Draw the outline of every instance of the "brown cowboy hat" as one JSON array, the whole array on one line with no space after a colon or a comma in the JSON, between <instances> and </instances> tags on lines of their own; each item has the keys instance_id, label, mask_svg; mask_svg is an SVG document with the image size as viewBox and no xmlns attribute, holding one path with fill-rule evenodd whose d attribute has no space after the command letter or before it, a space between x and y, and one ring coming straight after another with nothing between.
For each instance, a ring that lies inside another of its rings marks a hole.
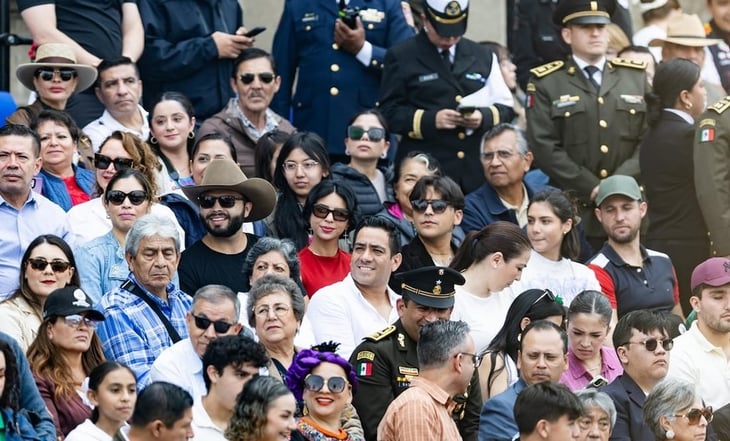
<instances>
[{"instance_id":1,"label":"brown cowboy hat","mask_svg":"<svg viewBox=\"0 0 730 441\"><path fill-rule=\"evenodd\" d=\"M182 190L189 199L197 204L199 196L206 192L219 190L232 191L239 193L253 203L252 211L243 219L248 222L263 219L271 213L276 201L276 193L274 187L266 180L259 178L247 178L238 165L230 159L216 159L211 161L205 172L201 184L182 188Z\"/></svg>"},{"instance_id":2,"label":"brown cowboy hat","mask_svg":"<svg viewBox=\"0 0 730 441\"><path fill-rule=\"evenodd\" d=\"M701 21L698 15L683 13L669 20L667 27L667 36L664 38L655 38L649 42L649 46L654 47L661 47L666 42L684 46L697 47L702 47L714 45L720 43L722 39L707 38Z\"/></svg>"},{"instance_id":3,"label":"brown cowboy hat","mask_svg":"<svg viewBox=\"0 0 730 441\"><path fill-rule=\"evenodd\" d=\"M16 70L16 76L23 85L30 90L35 90L33 82L34 75L37 69L44 67L55 68L70 68L76 71L78 80L74 93L78 93L93 85L97 77L97 73L96 69L90 66L82 64L77 64L75 55L72 50L68 45L61 43L47 43L37 47L35 61L31 63L26 63L18 66Z\"/></svg>"}]
</instances>

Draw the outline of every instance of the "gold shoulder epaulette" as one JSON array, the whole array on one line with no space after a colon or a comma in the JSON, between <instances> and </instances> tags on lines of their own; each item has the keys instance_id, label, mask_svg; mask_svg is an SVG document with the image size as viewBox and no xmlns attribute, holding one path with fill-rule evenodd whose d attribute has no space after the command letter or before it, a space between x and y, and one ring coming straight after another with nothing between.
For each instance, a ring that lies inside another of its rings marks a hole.
<instances>
[{"instance_id":1,"label":"gold shoulder epaulette","mask_svg":"<svg viewBox=\"0 0 730 441\"><path fill-rule=\"evenodd\" d=\"M730 96L727 96L722 99L714 104L708 107L708 110L712 110L718 113L719 114L721 114L730 107Z\"/></svg>"},{"instance_id":2,"label":"gold shoulder epaulette","mask_svg":"<svg viewBox=\"0 0 730 441\"><path fill-rule=\"evenodd\" d=\"M384 329L376 332L364 338L370 341L378 341L393 333L396 329L396 327L392 325Z\"/></svg>"},{"instance_id":3,"label":"gold shoulder epaulette","mask_svg":"<svg viewBox=\"0 0 730 441\"><path fill-rule=\"evenodd\" d=\"M625 67L644 70L647 66L647 63L643 61L619 58L615 58L609 62L615 66Z\"/></svg>"},{"instance_id":4,"label":"gold shoulder epaulette","mask_svg":"<svg viewBox=\"0 0 730 441\"><path fill-rule=\"evenodd\" d=\"M565 62L557 60L559 61L554 61L534 68L529 71L537 78L541 78L562 68Z\"/></svg>"}]
</instances>

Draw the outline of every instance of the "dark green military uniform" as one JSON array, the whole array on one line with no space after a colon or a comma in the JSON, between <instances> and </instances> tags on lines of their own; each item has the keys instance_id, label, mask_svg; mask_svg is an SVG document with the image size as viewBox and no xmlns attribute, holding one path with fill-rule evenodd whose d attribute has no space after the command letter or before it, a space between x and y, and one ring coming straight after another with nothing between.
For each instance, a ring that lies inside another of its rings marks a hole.
<instances>
[{"instance_id":1,"label":"dark green military uniform","mask_svg":"<svg viewBox=\"0 0 730 441\"><path fill-rule=\"evenodd\" d=\"M399 319L391 326L366 338L352 353L350 363L355 367L358 378L359 388L353 399L353 403L360 417L367 441L376 440L377 427L389 404L402 392L410 386L410 380L418 375L417 342L410 338ZM469 386L466 406L457 408L457 424L463 440L476 440L482 401L477 369Z\"/></svg>"},{"instance_id":2,"label":"dark green military uniform","mask_svg":"<svg viewBox=\"0 0 730 441\"><path fill-rule=\"evenodd\" d=\"M709 234L712 254L716 256L730 256L730 95L709 107L700 117L694 144L694 175L697 197Z\"/></svg>"}]
</instances>

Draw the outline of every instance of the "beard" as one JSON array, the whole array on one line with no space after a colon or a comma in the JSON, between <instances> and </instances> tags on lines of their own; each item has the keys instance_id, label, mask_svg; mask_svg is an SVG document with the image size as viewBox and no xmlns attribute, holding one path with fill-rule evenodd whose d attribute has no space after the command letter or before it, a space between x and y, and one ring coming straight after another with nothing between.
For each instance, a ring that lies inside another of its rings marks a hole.
<instances>
[{"instance_id":1,"label":"beard","mask_svg":"<svg viewBox=\"0 0 730 441\"><path fill-rule=\"evenodd\" d=\"M629 232L622 234L617 234L613 231L607 232L607 236L614 242L620 244L624 244L631 243L637 236L639 232L639 228L629 228Z\"/></svg>"},{"instance_id":2,"label":"beard","mask_svg":"<svg viewBox=\"0 0 730 441\"><path fill-rule=\"evenodd\" d=\"M227 238L233 236L242 230L242 226L244 222L243 214L239 214L234 216L228 216L229 221L227 225L212 227L207 218L205 218L201 215L200 217L208 233L215 237Z\"/></svg>"}]
</instances>

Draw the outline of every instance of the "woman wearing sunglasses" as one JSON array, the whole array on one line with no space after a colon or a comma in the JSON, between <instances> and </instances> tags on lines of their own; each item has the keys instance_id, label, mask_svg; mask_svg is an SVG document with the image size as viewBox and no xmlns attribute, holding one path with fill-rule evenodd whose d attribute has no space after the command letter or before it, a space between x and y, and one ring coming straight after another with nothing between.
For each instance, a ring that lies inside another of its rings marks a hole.
<instances>
[{"instance_id":1,"label":"woman wearing sunglasses","mask_svg":"<svg viewBox=\"0 0 730 441\"><path fill-rule=\"evenodd\" d=\"M266 226L270 236L291 239L299 250L308 245L308 221L302 216L302 208L311 190L323 180L330 176L330 165L329 158L323 139L317 134L310 132L299 132L294 134L284 143L278 156L274 176L274 185L279 191L275 208L271 215L265 220Z\"/></svg>"},{"instance_id":2,"label":"woman wearing sunglasses","mask_svg":"<svg viewBox=\"0 0 730 441\"><path fill-rule=\"evenodd\" d=\"M74 159L80 139L81 132L71 117L66 112L55 110L42 110L30 127L37 132L40 138L40 156L42 160L42 167L38 175L40 182L35 182L36 192L40 186L41 194L67 211L73 206L89 201L94 191L94 173L90 170L76 166Z\"/></svg>"},{"instance_id":3,"label":"woman wearing sunglasses","mask_svg":"<svg viewBox=\"0 0 730 441\"><path fill-rule=\"evenodd\" d=\"M101 143L99 150L94 156L94 162L96 177L95 198L87 202L73 207L68 213L69 222L74 233L81 238L80 242L84 243L105 234L111 229L112 225L101 197L105 191L111 178L119 171L131 168L142 172L152 187L153 195L157 195L162 184L159 164L156 157L147 144L133 134L119 131L115 131ZM154 204L152 211L174 217L172 212L162 205Z\"/></svg>"},{"instance_id":4,"label":"woman wearing sunglasses","mask_svg":"<svg viewBox=\"0 0 730 441\"><path fill-rule=\"evenodd\" d=\"M302 249L298 255L301 265L302 280L306 293L310 297L318 290L323 287L342 280L350 271L350 254L340 248L338 240L354 228L357 222L357 206L354 194L348 187L334 180L325 180L312 189L303 208L303 217L308 219L311 231L311 241L308 246Z\"/></svg>"},{"instance_id":5,"label":"woman wearing sunglasses","mask_svg":"<svg viewBox=\"0 0 730 441\"><path fill-rule=\"evenodd\" d=\"M184 186L191 186L195 184L190 171L190 154L195 142L195 120L193 105L186 96L179 92L170 91L162 94L154 104L149 114L150 136L149 142L162 165L163 185L160 192L162 194L179 189Z\"/></svg>"},{"instance_id":6,"label":"woman wearing sunglasses","mask_svg":"<svg viewBox=\"0 0 730 441\"><path fill-rule=\"evenodd\" d=\"M288 441L292 432L297 428L295 419L296 403L294 396L284 383L270 376L257 376L247 382L238 396L231 420L225 432L225 439L231 441Z\"/></svg>"},{"instance_id":7,"label":"woman wearing sunglasses","mask_svg":"<svg viewBox=\"0 0 730 441\"><path fill-rule=\"evenodd\" d=\"M352 441L362 439L362 430L359 420L352 417L352 394L357 390L357 378L353 369L349 362L335 353L338 344L322 343L317 347L300 351L295 357L288 371L287 384L301 406L301 416L298 420L296 432L292 434L291 440L319 441L323 439ZM353 430L345 430L343 423L354 424Z\"/></svg>"},{"instance_id":8,"label":"woman wearing sunglasses","mask_svg":"<svg viewBox=\"0 0 730 441\"><path fill-rule=\"evenodd\" d=\"M332 169L333 175L339 182L343 182L350 186L356 196L359 209L363 216L374 215L382 210L384 202L393 200L391 183L393 179L392 171L385 167L378 167L378 160L386 158L390 144L389 140L389 133L384 117L376 110L372 109L360 112L353 118L348 125L345 141L345 154L350 157L350 161L347 165L339 163L333 164Z\"/></svg>"},{"instance_id":9,"label":"woman wearing sunglasses","mask_svg":"<svg viewBox=\"0 0 730 441\"><path fill-rule=\"evenodd\" d=\"M479 368L479 375L482 391L482 397L484 401L504 391L519 379L517 368L517 354L521 332L529 323L539 320L548 320L559 326L563 326L565 319L565 310L551 291L540 289L531 289L520 294L510 305L501 328L485 349L478 349L483 360Z\"/></svg>"},{"instance_id":10,"label":"woman wearing sunglasses","mask_svg":"<svg viewBox=\"0 0 730 441\"><path fill-rule=\"evenodd\" d=\"M141 172L127 167L116 173L108 183L102 199L107 215L113 227L107 233L88 242L77 248L77 257L81 278L81 285L89 296L97 303L101 301L101 296L124 283L129 273L129 269L125 257L124 248L127 234L138 218L150 212L152 204L153 186Z\"/></svg>"},{"instance_id":11,"label":"woman wearing sunglasses","mask_svg":"<svg viewBox=\"0 0 730 441\"><path fill-rule=\"evenodd\" d=\"M713 408L704 406L693 384L672 378L667 378L655 386L648 395L643 408L644 420L651 429L655 436L657 441L673 440L678 441L702 441L706 439L708 427L713 418Z\"/></svg>"},{"instance_id":12,"label":"woman wearing sunglasses","mask_svg":"<svg viewBox=\"0 0 730 441\"><path fill-rule=\"evenodd\" d=\"M27 247L21 261L19 287L12 296L0 304L0 331L12 336L25 352L35 339L42 320L43 307L50 293L69 284L78 286L80 282L73 253L68 244L58 236L52 235L41 235L34 239Z\"/></svg>"},{"instance_id":13,"label":"woman wearing sunglasses","mask_svg":"<svg viewBox=\"0 0 730 441\"><path fill-rule=\"evenodd\" d=\"M59 437L64 437L93 414L91 407L83 401L82 396L85 392L83 384L90 373L95 367L105 361L99 338L95 331L97 324L105 319L102 313L96 310L90 297L77 286L72 285L53 291L44 304L43 313L44 318L39 328L38 335L28 350L28 360L37 386L56 425L56 430Z\"/></svg>"}]
</instances>

